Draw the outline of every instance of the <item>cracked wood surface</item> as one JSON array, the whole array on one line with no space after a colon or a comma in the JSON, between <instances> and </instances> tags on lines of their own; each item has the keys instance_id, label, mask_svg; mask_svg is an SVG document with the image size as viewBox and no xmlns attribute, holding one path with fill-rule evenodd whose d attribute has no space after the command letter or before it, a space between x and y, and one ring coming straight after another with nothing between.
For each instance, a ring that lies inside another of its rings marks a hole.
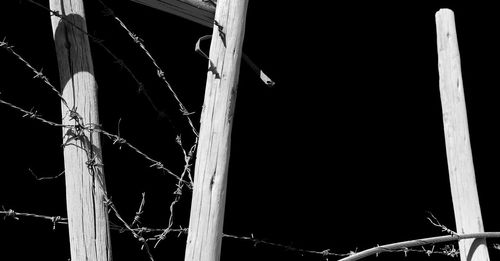
<instances>
[{"instance_id":1,"label":"cracked wood surface","mask_svg":"<svg viewBox=\"0 0 500 261\"><path fill-rule=\"evenodd\" d=\"M436 14L437 43L438 49L439 81L446 149L450 183L457 230L457 234L484 232L472 156L469 134L465 98L462 79L460 59L454 15L450 9L441 9ZM461 261L488 261L489 257L485 238L481 239L466 239L459 242Z\"/></svg>"},{"instance_id":2,"label":"cracked wood surface","mask_svg":"<svg viewBox=\"0 0 500 261\"><path fill-rule=\"evenodd\" d=\"M232 123L236 96L244 33L246 12L248 1L219 0L215 16L216 25L213 30L209 59L213 62L215 73L212 69L208 71L204 102L201 118L201 124L198 149L196 158L194 184L188 235L185 256L186 261L202 260L207 261L215 261L220 259L222 234L229 160Z\"/></svg>"},{"instance_id":3,"label":"cracked wood surface","mask_svg":"<svg viewBox=\"0 0 500 261\"><path fill-rule=\"evenodd\" d=\"M62 117L62 123L66 125L74 125L74 128L63 128L63 149L65 170L66 196L71 256L72 261L107 261L112 260L107 209L104 203L105 188L100 141L98 133L92 133L82 126L97 126L99 123L97 105L97 85L95 81L88 38L81 30L87 31L82 0L50 0L50 9L58 12L64 19L57 16L51 16L52 27L58 63L62 97L66 101L61 103Z\"/></svg>"}]
</instances>

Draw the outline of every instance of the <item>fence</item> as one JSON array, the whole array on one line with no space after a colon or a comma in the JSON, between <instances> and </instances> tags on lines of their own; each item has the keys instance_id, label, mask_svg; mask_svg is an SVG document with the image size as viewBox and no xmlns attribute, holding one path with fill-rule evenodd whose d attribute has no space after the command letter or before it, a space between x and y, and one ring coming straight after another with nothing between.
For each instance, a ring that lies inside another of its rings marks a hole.
<instances>
[{"instance_id":1,"label":"fence","mask_svg":"<svg viewBox=\"0 0 500 261\"><path fill-rule=\"evenodd\" d=\"M135 145L134 137L128 138L126 132L130 131L131 126L127 124L128 119L124 117L115 118L112 123L103 122L104 131L96 129L94 131L100 131L104 139L108 139L108 144L109 148L114 147L113 151L122 155L128 159L136 161L141 161L144 166L143 170L150 175L164 174L169 177L169 184L173 184L172 188L167 188L170 195L173 191L173 196L169 196L169 213L163 213L163 219L154 220L151 224L160 223L160 228L152 228L142 227L140 222L143 216L146 216L148 205L151 199L155 203L155 198L164 197L166 193L150 197L148 193L144 196L141 192L137 192L122 196L124 204L110 197L108 203L112 210L111 214L115 215L112 228L129 234L129 238L135 242L135 238L140 240L139 247L143 247L147 253L155 250L147 251L147 246L152 248L157 245L159 249L162 245L161 241L166 239L167 234L164 232L175 232L175 236L179 235L185 232L186 224L186 220L180 220L176 223L174 217L173 213L177 213L175 209L180 208L180 213L186 213L186 209L178 205L179 200L184 200L185 193L181 194L182 189L186 190L192 183L192 177L190 172L188 171L191 163L194 146L190 144L186 140L185 133L190 133L191 130L196 133L195 119L188 121L184 118L190 117L190 110L186 109L180 101L180 97L188 97L187 92L182 95L172 94L173 87L167 79L175 76L166 75L153 57L150 52L144 53L145 48L144 43L140 38L130 31L124 31L124 35L128 35L134 44L136 48L146 55L148 63L156 74L157 80L168 90L158 91L161 92L170 93L174 105L165 110L161 109L158 100L157 95L151 94L152 90L146 87L149 84L142 84L139 76L134 75L137 68L130 68L129 65L115 54L109 55L114 50L107 48L106 41L101 41L98 37L93 38L93 33L90 37L96 47L92 50L101 48L101 52L107 55L108 59L117 64L116 67L121 68L123 77L129 77L134 84L128 86L133 86L137 91L140 97L136 98L137 103L143 103L151 108L149 117L155 120L160 119L158 125L167 125L170 130L165 133L170 133L170 141L163 141L163 143L173 145L177 149L168 157L160 155L151 155L139 146ZM349 256L353 257L354 249L352 252L336 253L332 250L309 250L288 244L274 243L273 241L261 239L257 236L242 236L226 235L227 238L236 238L241 240L250 241L252 245L259 246L266 245L284 249L294 253L307 254L315 255L321 258ZM45 78L45 74L43 70L36 69L20 54L21 50L14 47L13 48L9 38L2 40L2 47L9 52L16 59L24 59L21 64L31 72L44 88L44 92L51 93L53 99L59 99L57 92L48 79L53 79L57 77L51 77ZM57 113L53 112L49 114L38 112L41 111L38 107L32 109L31 106L24 107L18 106L18 102L6 104L12 109L21 113L19 115L41 121L45 125L52 125L52 127L62 127L56 120ZM411 251L427 254L439 253L447 255L456 255L456 249L450 246L445 246L433 248L429 247L419 248L410 248L407 244L402 247L398 246L394 248L380 247L380 251L390 251L407 253ZM12 219L27 217L33 217L45 219L52 225L48 227L60 229L56 224L66 222L65 218L54 214L42 215L36 215L14 211L15 206L6 206L8 207L1 213ZM37 167L27 168L18 171L22 173L26 173L26 178L30 178L33 181L38 180L38 182L50 182L41 177L46 175L40 174L38 170L39 163ZM128 189L134 182L142 183L137 176L133 177L130 181L118 181L123 177L111 175L111 184L122 184L127 184ZM140 132L142 136L158 137L163 135L149 128L145 132ZM124 24L121 24L113 14L106 9L102 9L109 16L109 20L118 22L117 28L123 28ZM168 164L170 157L179 159L174 168ZM436 241L449 239L458 240L456 236L444 236ZM127 166L120 166L118 173L125 173ZM163 181L168 178L162 177L153 178L156 182ZM155 253L150 253L146 256L152 260ZM62 172L58 171L50 176L58 176ZM482 235L496 237L495 233ZM165 184L158 187L164 191ZM137 202L133 207L129 202ZM39 9L47 14L48 10ZM421 241L417 241L416 245L420 246ZM183 224L178 227L174 226L174 224ZM200 71L203 71L203 66L200 65ZM180 180L185 180L185 182L176 183ZM141 184L140 187L147 187L147 185ZM205 65L203 59L200 64ZM7 102L2 96L2 101ZM119 215L124 212L129 214ZM37 100L34 104L40 104ZM50 115L47 119L44 115ZM122 162L116 165L124 165ZM117 130L112 132L106 130ZM182 113L178 112L179 107ZM56 74L52 70L51 74ZM434 223L439 225L434 219ZM150 142L155 141L151 138ZM4 96L4 90L1 95ZM143 213L142 215L134 213ZM109 165L113 166L113 162Z\"/></svg>"}]
</instances>

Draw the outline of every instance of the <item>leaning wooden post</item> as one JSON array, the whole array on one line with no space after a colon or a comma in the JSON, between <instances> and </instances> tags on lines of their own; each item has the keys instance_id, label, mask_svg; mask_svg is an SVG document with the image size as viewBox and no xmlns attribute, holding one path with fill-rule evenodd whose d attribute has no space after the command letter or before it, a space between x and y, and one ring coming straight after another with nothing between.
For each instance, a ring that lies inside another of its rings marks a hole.
<instances>
[{"instance_id":1,"label":"leaning wooden post","mask_svg":"<svg viewBox=\"0 0 500 261\"><path fill-rule=\"evenodd\" d=\"M484 231L475 177L471 147L469 138L466 107L462 80L460 60L457 37L453 12L448 9L441 9L436 14L437 39L440 82L440 93L442 106L447 158L454 211L457 229L457 233L464 234ZM461 261L483 261L490 260L485 239L468 239L459 241Z\"/></svg>"},{"instance_id":2,"label":"leaning wooden post","mask_svg":"<svg viewBox=\"0 0 500 261\"><path fill-rule=\"evenodd\" d=\"M105 184L102 166L102 158L99 133L92 132L87 128L98 128L97 87L94 76L89 44L87 35L81 31L87 32L82 0L50 0L50 9L56 12L51 18L58 63L63 101L61 105L62 111L62 123L71 127L63 128L63 142L67 208L71 255L71 261L107 261L112 260L107 211L107 207L104 203L105 195Z\"/></svg>"},{"instance_id":3,"label":"leaning wooden post","mask_svg":"<svg viewBox=\"0 0 500 261\"><path fill-rule=\"evenodd\" d=\"M249 0L218 0L215 15L215 25L213 31L209 59L210 59L201 122L199 142L195 167L195 177L185 258L186 261L202 260L207 261L217 261L220 257L226 190L232 123L234 110L244 34L246 11Z\"/></svg>"}]
</instances>

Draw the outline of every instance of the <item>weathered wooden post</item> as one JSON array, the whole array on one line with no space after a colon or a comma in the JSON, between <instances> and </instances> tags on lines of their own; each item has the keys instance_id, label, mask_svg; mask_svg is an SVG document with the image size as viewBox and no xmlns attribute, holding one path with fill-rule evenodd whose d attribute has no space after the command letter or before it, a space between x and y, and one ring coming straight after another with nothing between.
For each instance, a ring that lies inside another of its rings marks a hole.
<instances>
[{"instance_id":1,"label":"weathered wooden post","mask_svg":"<svg viewBox=\"0 0 500 261\"><path fill-rule=\"evenodd\" d=\"M459 234L479 232L484 232L475 177L471 147L469 138L466 107L462 80L460 60L457 37L453 12L448 9L441 9L436 14L437 39L440 82L440 88L448 167L457 232ZM485 239L469 239L459 241L461 261L483 261L490 260Z\"/></svg>"},{"instance_id":2,"label":"weathered wooden post","mask_svg":"<svg viewBox=\"0 0 500 261\"><path fill-rule=\"evenodd\" d=\"M207 79L203 109L201 117L201 124L195 171L195 177L185 258L186 261L202 260L207 261L218 261L220 257L226 190L232 122L236 96L245 25L246 11L249 0L218 0L215 15L215 24L213 31L209 57L211 61Z\"/></svg>"},{"instance_id":3,"label":"weathered wooden post","mask_svg":"<svg viewBox=\"0 0 500 261\"><path fill-rule=\"evenodd\" d=\"M112 260L107 211L107 207L104 203L105 193L105 184L102 166L102 158L99 133L91 132L85 127L95 128L99 125L96 94L97 86L93 74L93 67L87 35L81 31L87 31L82 0L50 0L50 9L59 13L51 17L54 38L59 70L62 95L66 102L62 101L62 123L73 127L63 128L63 138L67 208L71 255L71 261L107 261Z\"/></svg>"},{"instance_id":4,"label":"weathered wooden post","mask_svg":"<svg viewBox=\"0 0 500 261\"><path fill-rule=\"evenodd\" d=\"M160 1L156 0L130 0L150 7L159 10L172 14L197 23L208 27L212 27L214 17L216 0L164 0Z\"/></svg>"}]
</instances>

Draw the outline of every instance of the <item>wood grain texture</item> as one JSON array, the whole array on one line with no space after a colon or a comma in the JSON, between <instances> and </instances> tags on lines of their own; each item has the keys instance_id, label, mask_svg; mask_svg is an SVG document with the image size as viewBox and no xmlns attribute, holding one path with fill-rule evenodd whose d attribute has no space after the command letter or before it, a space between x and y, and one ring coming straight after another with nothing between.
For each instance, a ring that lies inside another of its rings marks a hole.
<instances>
[{"instance_id":1,"label":"wood grain texture","mask_svg":"<svg viewBox=\"0 0 500 261\"><path fill-rule=\"evenodd\" d=\"M178 16L208 27L212 27L215 12L215 8L214 4L210 1L196 0L131 0L133 1L153 8L159 10Z\"/></svg>"},{"instance_id":2,"label":"wood grain texture","mask_svg":"<svg viewBox=\"0 0 500 261\"><path fill-rule=\"evenodd\" d=\"M453 11L446 9L441 9L436 14L438 57L438 62L440 79L439 83L442 108L448 167L455 218L458 234L484 232L475 176L471 147L469 137L466 106L463 87L459 51ZM459 241L461 261L467 260L482 261L490 260L485 239L469 239Z\"/></svg>"},{"instance_id":3,"label":"wood grain texture","mask_svg":"<svg viewBox=\"0 0 500 261\"><path fill-rule=\"evenodd\" d=\"M105 184L102 166L102 155L99 135L83 129L73 128L63 128L63 142L67 208L71 255L71 261L108 261L112 259L111 254L107 208L103 201L105 193ZM78 123L84 126L95 126L99 125L97 102L97 85L94 78L94 74L88 38L82 31L87 31L82 0L50 0L50 9L59 12L65 19L52 15L51 19L57 56L62 94L68 106L62 102L62 123L66 125L74 125ZM70 110L76 110L77 114L72 114Z\"/></svg>"},{"instance_id":4,"label":"wood grain texture","mask_svg":"<svg viewBox=\"0 0 500 261\"><path fill-rule=\"evenodd\" d=\"M209 57L214 67L209 69L201 118L201 124L195 171L195 177L185 258L186 261L202 260L207 261L215 261L220 259L221 245L229 158L232 122L236 97L244 34L246 13L248 1L219 0L216 11L215 19L220 26L214 26Z\"/></svg>"}]
</instances>

